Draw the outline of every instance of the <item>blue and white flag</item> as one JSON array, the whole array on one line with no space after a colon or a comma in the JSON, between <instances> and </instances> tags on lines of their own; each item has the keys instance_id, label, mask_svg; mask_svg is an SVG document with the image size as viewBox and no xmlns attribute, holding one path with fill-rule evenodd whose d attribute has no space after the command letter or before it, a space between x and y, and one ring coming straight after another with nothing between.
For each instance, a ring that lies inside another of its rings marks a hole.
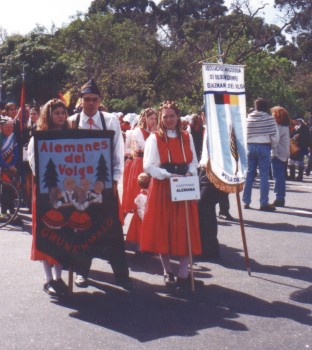
<instances>
[{"instance_id":1,"label":"blue and white flag","mask_svg":"<svg viewBox=\"0 0 312 350\"><path fill-rule=\"evenodd\" d=\"M246 151L246 129L245 125L246 113L246 104L244 78L244 67L235 65L218 64L204 63L202 69L203 73L204 95L204 100L206 120L208 157L207 172L209 179L220 189L226 192L236 192L238 187L241 192L245 179L245 174L247 162Z\"/></svg>"}]
</instances>

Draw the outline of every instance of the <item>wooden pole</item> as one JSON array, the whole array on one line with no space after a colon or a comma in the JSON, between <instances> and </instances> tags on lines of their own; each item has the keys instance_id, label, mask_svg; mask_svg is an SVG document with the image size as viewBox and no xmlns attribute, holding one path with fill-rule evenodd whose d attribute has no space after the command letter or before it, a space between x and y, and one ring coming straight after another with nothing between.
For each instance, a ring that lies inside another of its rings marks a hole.
<instances>
[{"instance_id":1,"label":"wooden pole","mask_svg":"<svg viewBox=\"0 0 312 350\"><path fill-rule=\"evenodd\" d=\"M73 271L71 267L70 267L68 271L68 294L70 297L73 293Z\"/></svg>"},{"instance_id":2,"label":"wooden pole","mask_svg":"<svg viewBox=\"0 0 312 350\"><path fill-rule=\"evenodd\" d=\"M249 276L251 276L250 263L248 252L246 237L244 228L244 224L242 215L242 211L240 197L239 192L239 188L237 185L236 190L236 194L237 202L239 217L241 232L241 233L243 244L245 258L245 262L246 266Z\"/></svg>"},{"instance_id":3,"label":"wooden pole","mask_svg":"<svg viewBox=\"0 0 312 350\"><path fill-rule=\"evenodd\" d=\"M188 211L188 205L187 201L184 201L185 203L186 218L187 232L188 251L189 255L190 272L191 280L191 288L192 292L195 292L194 274L193 269L192 250L191 242L190 229Z\"/></svg>"}]
</instances>

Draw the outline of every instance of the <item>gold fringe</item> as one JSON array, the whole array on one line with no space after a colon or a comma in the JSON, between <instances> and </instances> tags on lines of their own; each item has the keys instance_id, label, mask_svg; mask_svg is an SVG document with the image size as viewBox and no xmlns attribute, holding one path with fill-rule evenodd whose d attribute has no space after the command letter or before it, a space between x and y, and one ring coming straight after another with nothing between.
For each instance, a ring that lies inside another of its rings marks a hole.
<instances>
[{"instance_id":1,"label":"gold fringe","mask_svg":"<svg viewBox=\"0 0 312 350\"><path fill-rule=\"evenodd\" d=\"M208 160L206 168L206 171L208 179L220 190L227 193L235 193L243 191L244 183L232 185L230 185L224 182L217 177L213 172L211 168L210 160Z\"/></svg>"}]
</instances>

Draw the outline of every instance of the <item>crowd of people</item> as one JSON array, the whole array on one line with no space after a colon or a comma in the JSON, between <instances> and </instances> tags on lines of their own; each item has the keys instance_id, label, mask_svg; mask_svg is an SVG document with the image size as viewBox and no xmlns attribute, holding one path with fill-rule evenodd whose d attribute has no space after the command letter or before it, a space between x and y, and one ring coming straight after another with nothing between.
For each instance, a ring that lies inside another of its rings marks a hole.
<instances>
[{"instance_id":1,"label":"crowd of people","mask_svg":"<svg viewBox=\"0 0 312 350\"><path fill-rule=\"evenodd\" d=\"M128 290L133 288L126 257L123 227L125 215L132 215L125 241L134 242L138 253L146 252L159 255L163 271L164 284L170 288L191 288L191 280L189 272L190 254L203 260L220 259L216 205L220 204L219 219L234 220L229 211L229 195L221 191L208 179L206 167L208 158L206 143L208 135L205 124L205 115L203 107L198 113L182 117L176 101L164 101L158 109L146 108L139 114L108 113L101 104L101 93L92 78L81 89L81 105L70 118L65 105L60 99L52 99L40 108L36 106L27 107L26 119L22 125L22 113L12 101L6 104L1 116L1 151L0 162L2 179L13 182L19 190L25 205L33 215L33 241L30 259L43 261L44 277L44 291L53 296L64 297L67 293L67 287L61 277L62 267L58 261L37 249L36 244L36 199L33 184L35 173L34 140L31 136L34 130L56 130L60 132L64 129L113 130L113 189L119 213L119 225L109 244L113 253L108 257L117 284ZM276 105L270 110L267 101L258 98L246 119L247 135L247 172L243 195L244 209L250 209L253 185L258 174L260 179L260 211L275 211L277 207L285 207L286 181L302 181L304 174L310 176L312 161L311 127L300 117L291 118L285 108ZM200 200L189 201L185 208L184 202L172 202L170 196L170 177L193 176L199 176L201 195ZM82 288L88 287L88 277L92 262L92 256L75 270L75 285ZM10 196L2 197L1 217L10 215L11 210ZM274 202L269 204L269 181L271 175L274 182ZM171 263L172 256L179 259L179 266L176 272ZM117 183L123 180L123 194L118 196ZM309 159L305 168L305 155ZM188 241L188 227L190 236Z\"/></svg>"}]
</instances>

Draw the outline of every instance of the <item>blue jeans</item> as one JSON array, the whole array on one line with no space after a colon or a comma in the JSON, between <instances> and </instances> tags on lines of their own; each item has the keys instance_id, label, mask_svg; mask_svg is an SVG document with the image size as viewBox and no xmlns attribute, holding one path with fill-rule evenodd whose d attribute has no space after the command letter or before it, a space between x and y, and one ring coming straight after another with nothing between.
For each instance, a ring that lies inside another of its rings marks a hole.
<instances>
[{"instance_id":1,"label":"blue jeans","mask_svg":"<svg viewBox=\"0 0 312 350\"><path fill-rule=\"evenodd\" d=\"M278 200L285 200L286 188L286 184L285 171L287 164L288 163L282 161L276 157L273 157L271 161L272 169L272 173L274 181L274 189L275 199Z\"/></svg>"},{"instance_id":2,"label":"blue jeans","mask_svg":"<svg viewBox=\"0 0 312 350\"><path fill-rule=\"evenodd\" d=\"M251 196L252 188L256 173L257 167L259 168L260 182L260 206L268 205L269 193L269 174L271 159L270 155L271 147L269 144L263 144L249 143L247 146L248 151L247 154L247 172L245 184L243 194L243 202L249 205L251 201Z\"/></svg>"}]
</instances>

